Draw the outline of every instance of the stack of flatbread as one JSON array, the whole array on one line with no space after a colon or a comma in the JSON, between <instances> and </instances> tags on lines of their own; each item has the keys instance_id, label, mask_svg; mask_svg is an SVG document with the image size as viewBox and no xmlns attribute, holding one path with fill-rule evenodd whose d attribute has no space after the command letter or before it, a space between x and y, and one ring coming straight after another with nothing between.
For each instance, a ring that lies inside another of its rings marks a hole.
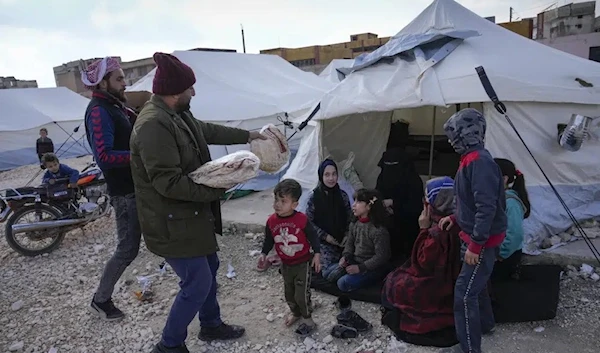
<instances>
[{"instance_id":1,"label":"stack of flatbread","mask_svg":"<svg viewBox=\"0 0 600 353\"><path fill-rule=\"evenodd\" d=\"M238 184L243 183L257 176L259 168L260 162L259 158L253 153L249 151L241 150L206 163L193 172L188 175L194 183L208 186L214 188L229 189Z\"/></svg>"}]
</instances>

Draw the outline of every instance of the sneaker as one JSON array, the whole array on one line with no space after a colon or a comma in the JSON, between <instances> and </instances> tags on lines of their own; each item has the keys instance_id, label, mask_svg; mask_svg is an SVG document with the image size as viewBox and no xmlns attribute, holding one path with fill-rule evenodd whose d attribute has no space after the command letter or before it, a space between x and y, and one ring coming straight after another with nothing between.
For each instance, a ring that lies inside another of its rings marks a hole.
<instances>
[{"instance_id":1,"label":"sneaker","mask_svg":"<svg viewBox=\"0 0 600 353\"><path fill-rule=\"evenodd\" d=\"M337 338L345 339L354 338L358 337L358 333L356 329L355 328L337 324L332 328L331 332L331 336Z\"/></svg>"},{"instance_id":2,"label":"sneaker","mask_svg":"<svg viewBox=\"0 0 600 353\"><path fill-rule=\"evenodd\" d=\"M96 314L102 319L106 321L116 321L121 319L125 316L123 312L114 306L112 299L111 299L104 303L99 303L94 300L92 300L90 307L90 311Z\"/></svg>"},{"instance_id":3,"label":"sneaker","mask_svg":"<svg viewBox=\"0 0 600 353\"><path fill-rule=\"evenodd\" d=\"M202 327L198 336L198 339L202 341L225 340L231 340L236 339L242 337L245 333L245 328L235 325L230 325L223 323L220 326L212 328L213 327Z\"/></svg>"},{"instance_id":4,"label":"sneaker","mask_svg":"<svg viewBox=\"0 0 600 353\"><path fill-rule=\"evenodd\" d=\"M304 319L303 321L298 327L295 331L295 333L302 337L305 337L309 335L313 332L316 327L316 325L312 319Z\"/></svg>"},{"instance_id":5,"label":"sneaker","mask_svg":"<svg viewBox=\"0 0 600 353\"><path fill-rule=\"evenodd\" d=\"M347 310L340 313L337 317L338 324L346 326L355 328L359 332L364 332L368 331L372 329L372 324L369 323L353 310Z\"/></svg>"},{"instance_id":6,"label":"sneaker","mask_svg":"<svg viewBox=\"0 0 600 353\"><path fill-rule=\"evenodd\" d=\"M159 343L154 346L152 353L190 353L185 344L183 344L177 347L167 347L162 344L163 343Z\"/></svg>"}]
</instances>

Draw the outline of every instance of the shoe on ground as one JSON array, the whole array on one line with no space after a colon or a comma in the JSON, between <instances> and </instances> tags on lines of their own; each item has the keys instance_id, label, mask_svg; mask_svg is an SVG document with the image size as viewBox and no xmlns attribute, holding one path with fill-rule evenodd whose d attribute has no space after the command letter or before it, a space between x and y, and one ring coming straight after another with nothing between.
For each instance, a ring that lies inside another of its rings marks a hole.
<instances>
[{"instance_id":1,"label":"shoe on ground","mask_svg":"<svg viewBox=\"0 0 600 353\"><path fill-rule=\"evenodd\" d=\"M93 299L90 305L90 311L95 314L99 316L102 320L109 321L116 321L120 320L125 316L123 312L116 307L111 299L104 303L99 303L94 300Z\"/></svg>"},{"instance_id":2,"label":"shoe on ground","mask_svg":"<svg viewBox=\"0 0 600 353\"><path fill-rule=\"evenodd\" d=\"M331 332L331 336L336 337L334 338L346 339L355 338L358 336L358 332L355 328L337 324L332 328Z\"/></svg>"},{"instance_id":3,"label":"shoe on ground","mask_svg":"<svg viewBox=\"0 0 600 353\"><path fill-rule=\"evenodd\" d=\"M190 353L185 344L180 345L182 346L174 347L167 347L162 344L163 343L159 343L154 346L152 353Z\"/></svg>"},{"instance_id":4,"label":"shoe on ground","mask_svg":"<svg viewBox=\"0 0 600 353\"><path fill-rule=\"evenodd\" d=\"M245 334L245 328L235 325L230 325L223 323L217 327L202 327L198 336L198 339L202 341L227 340L232 340L237 339L241 337Z\"/></svg>"},{"instance_id":5,"label":"shoe on ground","mask_svg":"<svg viewBox=\"0 0 600 353\"><path fill-rule=\"evenodd\" d=\"M311 319L302 319L302 321L298 327L295 331L295 333L302 337L305 337L309 335L313 332L316 327L316 326L315 322Z\"/></svg>"},{"instance_id":6,"label":"shoe on ground","mask_svg":"<svg viewBox=\"0 0 600 353\"><path fill-rule=\"evenodd\" d=\"M336 318L339 324L346 326L355 328L359 332L365 332L371 330L373 326L367 321L354 311L352 310L346 310L339 314Z\"/></svg>"}]
</instances>

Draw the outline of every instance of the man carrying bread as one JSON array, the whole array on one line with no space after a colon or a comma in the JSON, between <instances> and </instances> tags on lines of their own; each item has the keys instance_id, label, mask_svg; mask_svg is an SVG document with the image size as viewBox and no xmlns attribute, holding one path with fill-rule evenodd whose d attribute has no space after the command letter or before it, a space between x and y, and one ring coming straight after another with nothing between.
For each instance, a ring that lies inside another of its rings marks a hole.
<instances>
[{"instance_id":1,"label":"man carrying bread","mask_svg":"<svg viewBox=\"0 0 600 353\"><path fill-rule=\"evenodd\" d=\"M146 246L152 252L164 258L180 278L180 289L171 308L160 342L154 348L154 353L188 353L185 343L188 326L198 313L201 328L198 338L204 341L237 339L245 333L244 327L226 324L221 319L219 306L216 295L217 287L216 275L219 267L218 248L216 233L222 234L222 224L219 200L226 190L195 184L187 175L210 160L209 144L227 145L247 143L255 139L266 139L259 133L207 123L195 119L190 110L190 101L195 94L194 87L196 80L193 70L172 55L155 52L154 57L157 66L153 83L153 95L140 112L131 134L131 165L140 221Z\"/></svg>"}]
</instances>

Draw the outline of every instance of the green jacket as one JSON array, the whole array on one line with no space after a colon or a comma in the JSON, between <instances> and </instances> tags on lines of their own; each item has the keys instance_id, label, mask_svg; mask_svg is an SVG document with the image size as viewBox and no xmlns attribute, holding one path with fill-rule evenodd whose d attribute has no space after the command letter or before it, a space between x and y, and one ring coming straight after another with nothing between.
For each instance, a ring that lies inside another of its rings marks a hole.
<instances>
[{"instance_id":1,"label":"green jacket","mask_svg":"<svg viewBox=\"0 0 600 353\"><path fill-rule=\"evenodd\" d=\"M219 199L227 191L196 184L188 177L189 173L211 160L208 144L244 144L248 142L249 131L197 121L189 111L179 114L168 107L160 97L152 96L140 113L134 125L130 141L132 174L134 183L139 219L147 248L157 255L168 258L181 258L205 256L219 251L215 234L223 232Z\"/></svg>"}]
</instances>

